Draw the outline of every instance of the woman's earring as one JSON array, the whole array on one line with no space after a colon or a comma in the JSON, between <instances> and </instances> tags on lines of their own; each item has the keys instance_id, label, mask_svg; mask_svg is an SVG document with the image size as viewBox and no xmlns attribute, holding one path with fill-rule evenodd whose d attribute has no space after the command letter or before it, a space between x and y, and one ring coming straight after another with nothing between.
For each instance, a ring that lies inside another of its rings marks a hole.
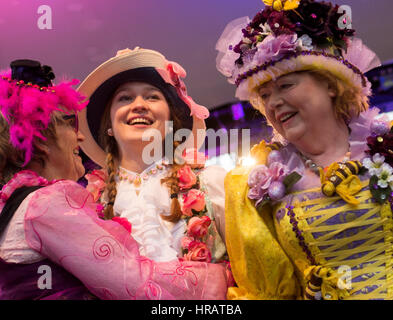
<instances>
[{"instance_id":1,"label":"woman's earring","mask_svg":"<svg viewBox=\"0 0 393 320\"><path fill-rule=\"evenodd\" d=\"M107 130L107 134L110 136L113 136L113 133L112 128L110 128Z\"/></svg>"}]
</instances>

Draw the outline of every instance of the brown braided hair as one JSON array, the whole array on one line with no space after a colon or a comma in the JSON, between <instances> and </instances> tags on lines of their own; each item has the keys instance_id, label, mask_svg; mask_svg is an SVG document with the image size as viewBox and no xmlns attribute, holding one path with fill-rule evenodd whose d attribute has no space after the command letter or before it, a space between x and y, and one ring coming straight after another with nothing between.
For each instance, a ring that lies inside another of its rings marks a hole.
<instances>
[{"instance_id":1,"label":"brown braided hair","mask_svg":"<svg viewBox=\"0 0 393 320\"><path fill-rule=\"evenodd\" d=\"M107 176L106 187L104 193L107 198L107 203L104 210L104 219L111 220L114 216L113 207L114 203L117 193L116 183L115 179L117 172L115 161L119 157L119 153L117 143L114 137L107 134L108 129L111 128L110 107L112 103L112 98L108 104L101 119L100 127L99 142L104 149L107 154L106 159L106 164Z\"/></svg>"},{"instance_id":2,"label":"brown braided hair","mask_svg":"<svg viewBox=\"0 0 393 320\"><path fill-rule=\"evenodd\" d=\"M114 137L107 134L108 129L112 127L110 113L113 97L107 105L102 116L100 126L99 142L107 154L106 162L107 168L106 168L108 177L106 187L104 191L108 201L105 207L104 214L104 219L112 219L114 216L113 207L117 192L115 179L117 172L116 160L119 160L119 152L117 143ZM177 195L179 191L177 173L177 171L185 165L172 164L167 177L161 180L161 183L165 183L169 190L172 199L171 202L170 216L162 215L162 218L167 221L175 222L179 221L182 215L179 200L178 202ZM176 112L172 102L167 100L173 125L174 132L184 127ZM174 141L174 151L181 142ZM166 144L163 140L163 146Z\"/></svg>"},{"instance_id":3,"label":"brown braided hair","mask_svg":"<svg viewBox=\"0 0 393 320\"><path fill-rule=\"evenodd\" d=\"M162 219L171 222L175 223L179 221L182 216L181 207L178 199L179 191L180 191L179 184L179 180L177 176L178 170L182 168L185 164L181 165L174 163L171 167L168 174L166 178L161 179L161 183L165 183L168 188L170 193L171 199L170 215L161 215ZM180 144L177 140L174 144L174 150Z\"/></svg>"},{"instance_id":4,"label":"brown braided hair","mask_svg":"<svg viewBox=\"0 0 393 320\"><path fill-rule=\"evenodd\" d=\"M110 153L108 153L106 158L108 181L106 188L107 196L108 201L105 207L104 214L105 219L109 220L113 218L114 216L113 208L117 193L116 183L115 179L117 172L113 155Z\"/></svg>"}]
</instances>

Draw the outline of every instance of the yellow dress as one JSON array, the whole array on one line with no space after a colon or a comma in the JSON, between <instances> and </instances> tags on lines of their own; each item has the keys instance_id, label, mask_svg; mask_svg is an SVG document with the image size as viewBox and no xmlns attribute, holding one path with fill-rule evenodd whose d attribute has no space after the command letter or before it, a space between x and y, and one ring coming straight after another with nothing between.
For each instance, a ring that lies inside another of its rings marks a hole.
<instances>
[{"instance_id":1,"label":"yellow dress","mask_svg":"<svg viewBox=\"0 0 393 320\"><path fill-rule=\"evenodd\" d=\"M264 205L262 212L257 211L252 200L248 198L248 178L251 168L237 167L228 174L225 181L226 201L226 231L227 247L233 273L237 286L229 289L227 299L303 299L310 279L317 273L322 279L320 294L322 299L393 299L392 242L392 230L393 226L392 213L388 200L382 205L374 201L368 188L369 179L361 180L361 190L355 195L358 205L350 204L338 196L328 197L322 194L320 187L300 191L289 194L279 203L274 206ZM271 150L263 142L251 151L260 164L265 164L267 155Z\"/></svg>"}]
</instances>

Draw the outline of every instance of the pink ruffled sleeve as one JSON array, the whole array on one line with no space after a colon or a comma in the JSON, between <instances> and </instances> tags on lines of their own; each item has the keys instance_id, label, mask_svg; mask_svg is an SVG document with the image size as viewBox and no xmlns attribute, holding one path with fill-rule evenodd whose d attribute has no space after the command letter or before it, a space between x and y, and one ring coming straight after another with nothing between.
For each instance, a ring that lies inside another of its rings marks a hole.
<instances>
[{"instance_id":1,"label":"pink ruffled sleeve","mask_svg":"<svg viewBox=\"0 0 393 320\"><path fill-rule=\"evenodd\" d=\"M158 263L140 255L137 244L127 230L120 224L114 221L105 221L98 218L95 211L97 206L92 200L92 195L82 187L72 181L61 181L36 191L30 202L25 218L25 230L26 240L32 248L62 266L68 271L81 280L90 291L101 299L162 299L166 300L177 299L181 300L190 299L226 299L227 281L225 269L222 265L177 260Z\"/></svg>"}]
</instances>

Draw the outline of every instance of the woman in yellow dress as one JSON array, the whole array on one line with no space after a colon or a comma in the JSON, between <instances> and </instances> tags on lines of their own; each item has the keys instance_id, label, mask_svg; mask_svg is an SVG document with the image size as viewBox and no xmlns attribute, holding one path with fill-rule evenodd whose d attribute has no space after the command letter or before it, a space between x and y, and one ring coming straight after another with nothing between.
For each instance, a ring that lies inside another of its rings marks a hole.
<instances>
[{"instance_id":1,"label":"woman in yellow dress","mask_svg":"<svg viewBox=\"0 0 393 320\"><path fill-rule=\"evenodd\" d=\"M240 18L230 23L217 43L217 68L237 86L236 95L240 100L249 100L254 107L262 112L275 130L271 143L263 141L252 148L251 153L257 163L254 167L239 166L228 174L225 181L226 195L226 240L233 273L237 285L228 291L229 299L389 299L393 298L392 241L393 140L393 133L387 120L378 116L379 109L369 108L370 84L363 73L379 65L377 56L357 38L353 38L354 30L349 28L349 17L339 11L339 7L327 2L302 1L263 1L267 6L252 19Z\"/></svg>"}]
</instances>

